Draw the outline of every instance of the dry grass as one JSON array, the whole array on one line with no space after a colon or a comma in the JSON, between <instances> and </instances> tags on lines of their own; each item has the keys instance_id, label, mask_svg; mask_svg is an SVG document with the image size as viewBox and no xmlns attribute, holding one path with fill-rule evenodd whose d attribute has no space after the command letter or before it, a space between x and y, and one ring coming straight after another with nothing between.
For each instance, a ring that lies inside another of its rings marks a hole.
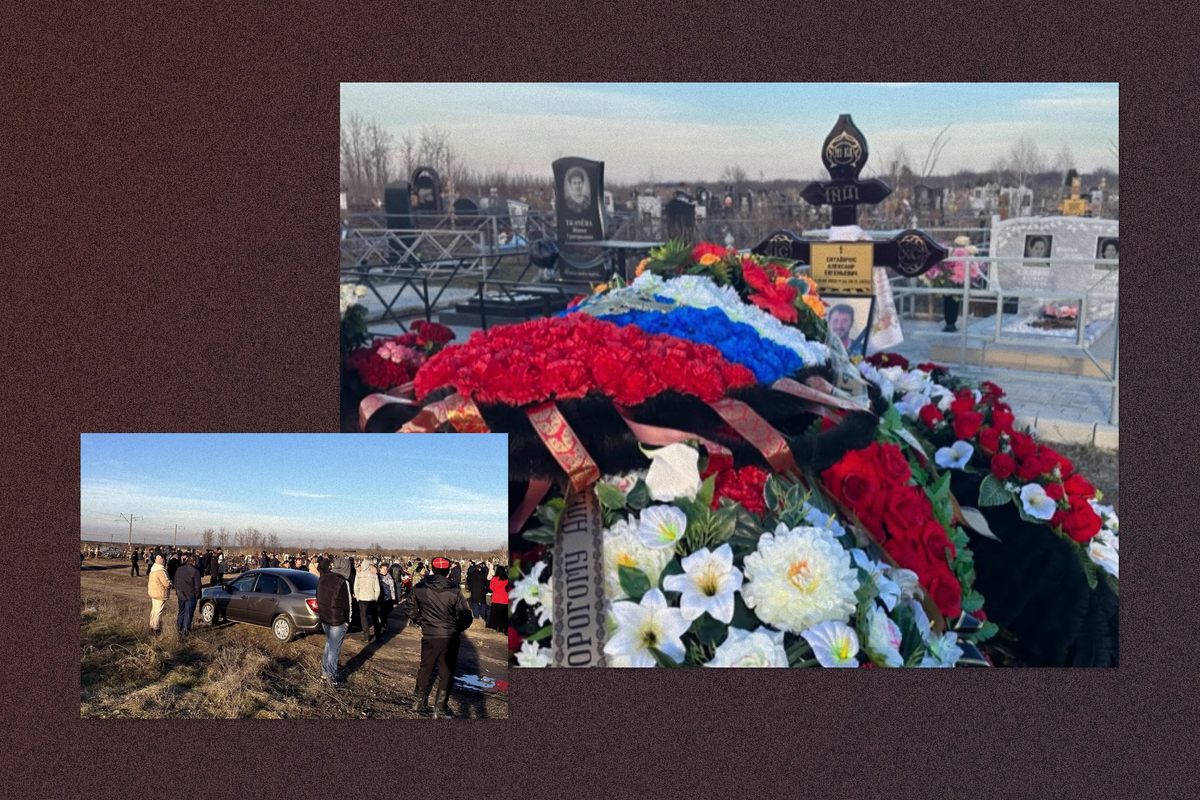
<instances>
[{"instance_id":1,"label":"dry grass","mask_svg":"<svg viewBox=\"0 0 1200 800\"><path fill-rule=\"evenodd\" d=\"M163 633L156 638L148 632L146 606L119 599L84 596L81 611L81 715L85 717L127 717L270 718L344 715L355 710L320 683L320 649L294 647L285 651L273 641L254 640L235 629L217 631L200 628L182 641L174 630L174 613L163 613Z\"/></svg>"}]
</instances>

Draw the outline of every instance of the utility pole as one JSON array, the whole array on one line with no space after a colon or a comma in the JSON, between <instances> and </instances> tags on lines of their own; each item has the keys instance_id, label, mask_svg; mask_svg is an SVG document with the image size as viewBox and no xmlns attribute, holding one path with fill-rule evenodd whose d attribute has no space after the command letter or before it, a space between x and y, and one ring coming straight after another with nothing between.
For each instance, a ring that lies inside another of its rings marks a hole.
<instances>
[{"instance_id":1,"label":"utility pole","mask_svg":"<svg viewBox=\"0 0 1200 800\"><path fill-rule=\"evenodd\" d=\"M123 514L120 514L121 518L129 522L129 532L128 547L132 552L132 526L134 521L144 519L140 516L135 517L132 513L127 516Z\"/></svg>"},{"instance_id":2,"label":"utility pole","mask_svg":"<svg viewBox=\"0 0 1200 800\"><path fill-rule=\"evenodd\" d=\"M177 523L174 527L173 549L177 549L177 535L180 527ZM163 528L163 530L172 530L172 528L168 527L167 528Z\"/></svg>"}]
</instances>

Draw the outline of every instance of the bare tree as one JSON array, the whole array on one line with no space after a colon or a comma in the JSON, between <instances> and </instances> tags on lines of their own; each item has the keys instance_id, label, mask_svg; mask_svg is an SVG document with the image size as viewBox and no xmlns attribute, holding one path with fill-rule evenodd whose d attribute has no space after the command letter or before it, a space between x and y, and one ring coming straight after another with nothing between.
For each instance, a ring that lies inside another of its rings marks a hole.
<instances>
[{"instance_id":1,"label":"bare tree","mask_svg":"<svg viewBox=\"0 0 1200 800\"><path fill-rule=\"evenodd\" d=\"M924 159L921 170L921 176L922 180L927 179L933 172L936 167L937 162L945 146L949 142L949 137L945 136L951 126L952 125L949 124L938 133Z\"/></svg>"},{"instance_id":2,"label":"bare tree","mask_svg":"<svg viewBox=\"0 0 1200 800\"><path fill-rule=\"evenodd\" d=\"M418 166L417 161L417 146L412 134L407 132L399 138L399 152L403 162L404 175L409 178Z\"/></svg>"},{"instance_id":3,"label":"bare tree","mask_svg":"<svg viewBox=\"0 0 1200 800\"><path fill-rule=\"evenodd\" d=\"M747 172L739 165L726 165L720 176L720 180L725 183L733 185L735 192L747 179Z\"/></svg>"},{"instance_id":4,"label":"bare tree","mask_svg":"<svg viewBox=\"0 0 1200 800\"><path fill-rule=\"evenodd\" d=\"M234 543L235 547L240 549L247 546L247 537L245 529L240 528L234 532Z\"/></svg>"},{"instance_id":5,"label":"bare tree","mask_svg":"<svg viewBox=\"0 0 1200 800\"><path fill-rule=\"evenodd\" d=\"M273 532L272 531L267 538L268 549L274 551L280 549L280 541L278 535Z\"/></svg>"},{"instance_id":6,"label":"bare tree","mask_svg":"<svg viewBox=\"0 0 1200 800\"><path fill-rule=\"evenodd\" d=\"M1062 147L1055 156L1053 162L1053 169L1060 175L1064 175L1071 169L1075 167L1075 160L1068 144L1064 143Z\"/></svg>"},{"instance_id":7,"label":"bare tree","mask_svg":"<svg viewBox=\"0 0 1200 800\"><path fill-rule=\"evenodd\" d=\"M216 531L210 527L204 529L202 533L202 545L203 549L208 550L213 547Z\"/></svg>"},{"instance_id":8,"label":"bare tree","mask_svg":"<svg viewBox=\"0 0 1200 800\"><path fill-rule=\"evenodd\" d=\"M223 550L228 547L230 540L230 535L228 530L223 526L218 530L217 538L218 546Z\"/></svg>"},{"instance_id":9,"label":"bare tree","mask_svg":"<svg viewBox=\"0 0 1200 800\"><path fill-rule=\"evenodd\" d=\"M1032 177L1046 170L1046 160L1031 137L1023 136L1018 141L1011 149L1008 156L1008 168L1019 187L1028 185Z\"/></svg>"}]
</instances>

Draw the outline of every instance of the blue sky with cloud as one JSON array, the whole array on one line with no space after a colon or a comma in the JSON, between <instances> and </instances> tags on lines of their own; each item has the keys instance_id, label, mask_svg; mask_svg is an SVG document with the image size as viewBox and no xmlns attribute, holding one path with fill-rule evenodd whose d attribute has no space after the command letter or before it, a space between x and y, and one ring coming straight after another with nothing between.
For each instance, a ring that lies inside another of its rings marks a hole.
<instances>
[{"instance_id":1,"label":"blue sky with cloud","mask_svg":"<svg viewBox=\"0 0 1200 800\"><path fill-rule=\"evenodd\" d=\"M918 167L938 132L950 123L949 140L937 167L940 174L962 169L984 170L1022 136L1030 136L1049 157L1068 144L1079 169L1118 168L1108 143L1118 141L1118 84L948 84L894 83L886 84L342 84L342 118L356 112L400 135L431 124L446 129L473 169L502 169L550 176L550 162L563 154L603 159L609 180L667 180L716 180L726 165L740 165L752 177L811 179L822 173L818 148L840 113L850 113L867 138L872 154L866 173L901 142Z\"/></svg>"},{"instance_id":2,"label":"blue sky with cloud","mask_svg":"<svg viewBox=\"0 0 1200 800\"><path fill-rule=\"evenodd\" d=\"M300 543L314 537L319 545L362 547L375 540L389 547L443 546L490 549L504 544L507 534L507 437L500 435L429 436L312 434L82 434L81 439L81 538L128 539L128 526L118 515L132 513L144 518L134 522L134 541L171 542L173 525L181 524L180 542L197 540L204 527L235 529L250 526L278 534L284 542Z\"/></svg>"}]
</instances>

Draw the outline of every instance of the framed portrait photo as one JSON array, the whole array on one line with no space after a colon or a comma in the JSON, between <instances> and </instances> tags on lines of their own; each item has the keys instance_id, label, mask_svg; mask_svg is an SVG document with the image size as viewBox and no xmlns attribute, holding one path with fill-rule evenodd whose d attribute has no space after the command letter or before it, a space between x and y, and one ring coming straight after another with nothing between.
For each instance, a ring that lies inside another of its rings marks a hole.
<instances>
[{"instance_id":1,"label":"framed portrait photo","mask_svg":"<svg viewBox=\"0 0 1200 800\"><path fill-rule=\"evenodd\" d=\"M1036 260L1051 258L1053 236L1048 234L1027 234L1025 238L1024 251L1025 262L1026 266L1040 266L1049 267L1048 262Z\"/></svg>"},{"instance_id":2,"label":"framed portrait photo","mask_svg":"<svg viewBox=\"0 0 1200 800\"><path fill-rule=\"evenodd\" d=\"M1119 241L1118 237L1098 237L1096 256L1099 259L1117 259L1119 251ZM1107 270L1116 269L1116 265L1100 264L1096 264L1096 269L1103 269Z\"/></svg>"},{"instance_id":3,"label":"framed portrait photo","mask_svg":"<svg viewBox=\"0 0 1200 800\"><path fill-rule=\"evenodd\" d=\"M840 339L848 354L866 356L867 342L874 312L874 296L846 295L823 295L822 298L828 305L825 315L825 320L832 333Z\"/></svg>"}]
</instances>

